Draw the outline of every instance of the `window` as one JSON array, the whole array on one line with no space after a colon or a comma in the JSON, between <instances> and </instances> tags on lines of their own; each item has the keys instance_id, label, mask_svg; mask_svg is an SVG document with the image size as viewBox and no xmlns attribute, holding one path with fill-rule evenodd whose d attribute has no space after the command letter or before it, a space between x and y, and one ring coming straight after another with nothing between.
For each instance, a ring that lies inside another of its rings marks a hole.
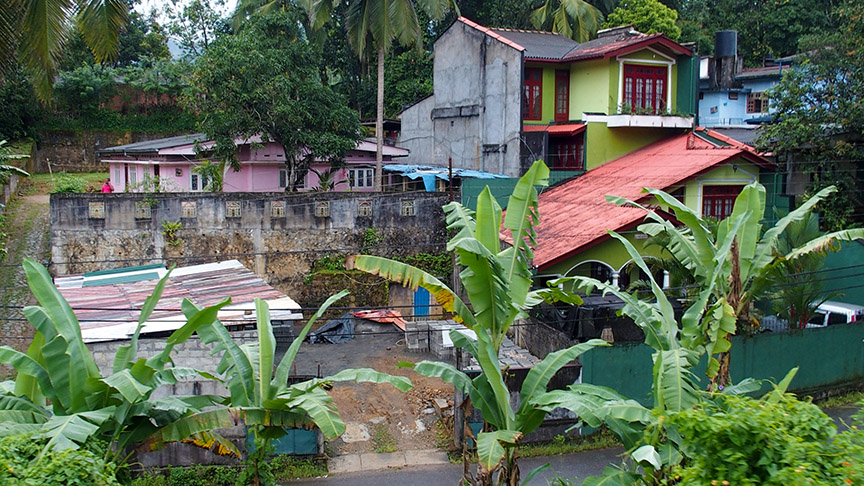
<instances>
[{"instance_id":1,"label":"window","mask_svg":"<svg viewBox=\"0 0 864 486\"><path fill-rule=\"evenodd\" d=\"M278 187L283 189L288 187L287 181L288 179L288 170L284 168L279 170L279 183Z\"/></svg>"},{"instance_id":2,"label":"window","mask_svg":"<svg viewBox=\"0 0 864 486\"><path fill-rule=\"evenodd\" d=\"M569 138L553 139L549 141L550 149L549 155L551 162L550 169L555 170L584 170L584 153L582 139Z\"/></svg>"},{"instance_id":3,"label":"window","mask_svg":"<svg viewBox=\"0 0 864 486\"><path fill-rule=\"evenodd\" d=\"M560 70L556 71L555 84L555 121L569 121L569 91L570 75L569 71Z\"/></svg>"},{"instance_id":4,"label":"window","mask_svg":"<svg viewBox=\"0 0 864 486\"><path fill-rule=\"evenodd\" d=\"M350 169L348 172L348 180L352 188L369 188L374 186L374 169L368 169L364 168L362 169Z\"/></svg>"},{"instance_id":5,"label":"window","mask_svg":"<svg viewBox=\"0 0 864 486\"><path fill-rule=\"evenodd\" d=\"M715 186L703 186L703 202L702 213L703 217L710 217L721 221L731 215L735 199L742 190L744 186L736 185L719 185Z\"/></svg>"},{"instance_id":6,"label":"window","mask_svg":"<svg viewBox=\"0 0 864 486\"><path fill-rule=\"evenodd\" d=\"M128 185L134 187L137 183L137 167L133 165L129 167L129 174Z\"/></svg>"},{"instance_id":7,"label":"window","mask_svg":"<svg viewBox=\"0 0 864 486\"><path fill-rule=\"evenodd\" d=\"M746 113L768 113L768 98L765 92L757 92L755 93L749 93L747 97L747 102Z\"/></svg>"},{"instance_id":8,"label":"window","mask_svg":"<svg viewBox=\"0 0 864 486\"><path fill-rule=\"evenodd\" d=\"M371 200L359 200L358 203L358 217L370 217L373 215L372 202Z\"/></svg>"},{"instance_id":9,"label":"window","mask_svg":"<svg viewBox=\"0 0 864 486\"><path fill-rule=\"evenodd\" d=\"M191 173L190 187L192 191L204 191L210 181L206 175L197 174L190 171Z\"/></svg>"},{"instance_id":10,"label":"window","mask_svg":"<svg viewBox=\"0 0 864 486\"><path fill-rule=\"evenodd\" d=\"M150 219L152 214L151 211L151 207L150 203L146 201L136 202L135 209L135 219Z\"/></svg>"},{"instance_id":11,"label":"window","mask_svg":"<svg viewBox=\"0 0 864 486\"><path fill-rule=\"evenodd\" d=\"M602 263L596 262L590 262L590 277L603 282L611 282L613 274L612 269L608 266Z\"/></svg>"},{"instance_id":12,"label":"window","mask_svg":"<svg viewBox=\"0 0 864 486\"><path fill-rule=\"evenodd\" d=\"M542 120L542 68L526 68L524 74L523 97L523 117L527 120Z\"/></svg>"},{"instance_id":13,"label":"window","mask_svg":"<svg viewBox=\"0 0 864 486\"><path fill-rule=\"evenodd\" d=\"M120 184L123 180L122 176L123 174L123 170L120 166L115 166L114 171L114 177L112 181L114 185Z\"/></svg>"},{"instance_id":14,"label":"window","mask_svg":"<svg viewBox=\"0 0 864 486\"><path fill-rule=\"evenodd\" d=\"M649 66L624 64L624 102L634 114L644 112L655 114L666 110L666 92L667 66Z\"/></svg>"},{"instance_id":15,"label":"window","mask_svg":"<svg viewBox=\"0 0 864 486\"><path fill-rule=\"evenodd\" d=\"M401 216L415 216L415 201L412 199L401 199Z\"/></svg>"}]
</instances>

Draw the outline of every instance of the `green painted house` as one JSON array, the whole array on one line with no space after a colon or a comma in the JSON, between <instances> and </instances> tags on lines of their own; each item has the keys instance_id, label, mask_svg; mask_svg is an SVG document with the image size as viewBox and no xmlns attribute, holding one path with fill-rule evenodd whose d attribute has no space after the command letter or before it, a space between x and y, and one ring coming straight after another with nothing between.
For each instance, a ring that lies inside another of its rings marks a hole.
<instances>
[{"instance_id":1,"label":"green painted house","mask_svg":"<svg viewBox=\"0 0 864 486\"><path fill-rule=\"evenodd\" d=\"M698 60L688 48L659 34L642 34L627 26L600 31L594 40L581 43L551 32L488 28L461 17L435 42L434 94L402 112L401 146L412 150L406 163L480 170L509 176L492 187L495 196L507 196L516 180L535 160L543 159L551 169L553 186L540 196L541 222L534 262L539 278L587 274L624 285L634 278L629 259L620 244L610 240L607 229L623 233L640 249L645 238L635 229L645 218L642 210L618 207L604 200L608 194L645 202L641 189L651 186L674 194L690 207L720 219L729 214L735 197L744 185L754 181L767 182L772 196L779 187L773 165L745 145L720 134L692 126L696 109ZM463 181L462 201L471 207L486 182ZM658 251L645 247L646 255Z\"/></svg>"}]
</instances>

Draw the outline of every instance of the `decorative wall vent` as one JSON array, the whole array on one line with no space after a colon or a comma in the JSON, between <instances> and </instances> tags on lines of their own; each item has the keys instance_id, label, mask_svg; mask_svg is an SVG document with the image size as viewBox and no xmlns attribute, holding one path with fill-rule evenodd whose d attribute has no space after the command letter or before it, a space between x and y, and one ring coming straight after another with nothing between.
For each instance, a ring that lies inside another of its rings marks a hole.
<instances>
[{"instance_id":1,"label":"decorative wall vent","mask_svg":"<svg viewBox=\"0 0 864 486\"><path fill-rule=\"evenodd\" d=\"M372 217L373 213L372 204L372 200L358 200L358 217Z\"/></svg>"},{"instance_id":2,"label":"decorative wall vent","mask_svg":"<svg viewBox=\"0 0 864 486\"><path fill-rule=\"evenodd\" d=\"M415 200L411 199L402 199L401 202L401 210L400 214L403 216L415 216Z\"/></svg>"},{"instance_id":3,"label":"decorative wall vent","mask_svg":"<svg viewBox=\"0 0 864 486\"><path fill-rule=\"evenodd\" d=\"M105 201L93 201L89 203L89 219L105 219Z\"/></svg>"},{"instance_id":4,"label":"decorative wall vent","mask_svg":"<svg viewBox=\"0 0 864 486\"><path fill-rule=\"evenodd\" d=\"M325 218L330 216L330 201L315 201L315 216Z\"/></svg>"},{"instance_id":5,"label":"decorative wall vent","mask_svg":"<svg viewBox=\"0 0 864 486\"><path fill-rule=\"evenodd\" d=\"M240 201L226 201L226 218L239 218L241 215L241 205Z\"/></svg>"},{"instance_id":6,"label":"decorative wall vent","mask_svg":"<svg viewBox=\"0 0 864 486\"><path fill-rule=\"evenodd\" d=\"M145 201L141 201L135 203L135 219L150 219L152 215L150 202Z\"/></svg>"},{"instance_id":7,"label":"decorative wall vent","mask_svg":"<svg viewBox=\"0 0 864 486\"><path fill-rule=\"evenodd\" d=\"M280 218L285 217L286 205L286 201L271 201L271 218Z\"/></svg>"},{"instance_id":8,"label":"decorative wall vent","mask_svg":"<svg viewBox=\"0 0 864 486\"><path fill-rule=\"evenodd\" d=\"M197 205L196 201L181 201L181 216L184 218L197 218Z\"/></svg>"}]
</instances>

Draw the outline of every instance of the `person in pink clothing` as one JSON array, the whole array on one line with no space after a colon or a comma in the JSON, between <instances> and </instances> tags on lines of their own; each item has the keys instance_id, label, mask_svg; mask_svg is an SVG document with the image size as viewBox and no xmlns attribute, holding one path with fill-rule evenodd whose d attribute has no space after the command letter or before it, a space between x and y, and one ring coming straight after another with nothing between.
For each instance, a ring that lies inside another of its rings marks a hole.
<instances>
[{"instance_id":1,"label":"person in pink clothing","mask_svg":"<svg viewBox=\"0 0 864 486\"><path fill-rule=\"evenodd\" d=\"M108 180L107 178L101 189L102 194L103 193L111 193L115 190L114 189L110 182L110 177Z\"/></svg>"}]
</instances>

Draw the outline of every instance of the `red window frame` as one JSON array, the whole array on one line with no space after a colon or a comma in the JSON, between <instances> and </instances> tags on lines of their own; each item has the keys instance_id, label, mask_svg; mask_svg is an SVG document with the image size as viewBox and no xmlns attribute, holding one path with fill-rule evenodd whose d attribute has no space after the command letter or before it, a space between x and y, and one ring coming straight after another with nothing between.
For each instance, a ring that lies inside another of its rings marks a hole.
<instances>
[{"instance_id":1,"label":"red window frame","mask_svg":"<svg viewBox=\"0 0 864 486\"><path fill-rule=\"evenodd\" d=\"M741 185L711 185L709 186L703 186L702 211L703 217L711 217L721 221L731 215L735 200L745 186Z\"/></svg>"},{"instance_id":2,"label":"red window frame","mask_svg":"<svg viewBox=\"0 0 864 486\"><path fill-rule=\"evenodd\" d=\"M584 143L582 137L557 137L549 139L549 158L551 162L550 167L551 170L584 170Z\"/></svg>"},{"instance_id":3,"label":"red window frame","mask_svg":"<svg viewBox=\"0 0 864 486\"><path fill-rule=\"evenodd\" d=\"M556 70L555 77L555 113L554 120L558 122L569 121L569 95L570 75L569 71L563 70Z\"/></svg>"},{"instance_id":4,"label":"red window frame","mask_svg":"<svg viewBox=\"0 0 864 486\"><path fill-rule=\"evenodd\" d=\"M523 118L526 120L542 120L542 84L543 72L542 68L525 68L523 90Z\"/></svg>"},{"instance_id":5,"label":"red window frame","mask_svg":"<svg viewBox=\"0 0 864 486\"><path fill-rule=\"evenodd\" d=\"M622 103L629 105L629 109L633 112L647 111L653 115L666 110L667 82L668 66L625 64L623 66L624 71L623 82L624 82Z\"/></svg>"}]
</instances>

